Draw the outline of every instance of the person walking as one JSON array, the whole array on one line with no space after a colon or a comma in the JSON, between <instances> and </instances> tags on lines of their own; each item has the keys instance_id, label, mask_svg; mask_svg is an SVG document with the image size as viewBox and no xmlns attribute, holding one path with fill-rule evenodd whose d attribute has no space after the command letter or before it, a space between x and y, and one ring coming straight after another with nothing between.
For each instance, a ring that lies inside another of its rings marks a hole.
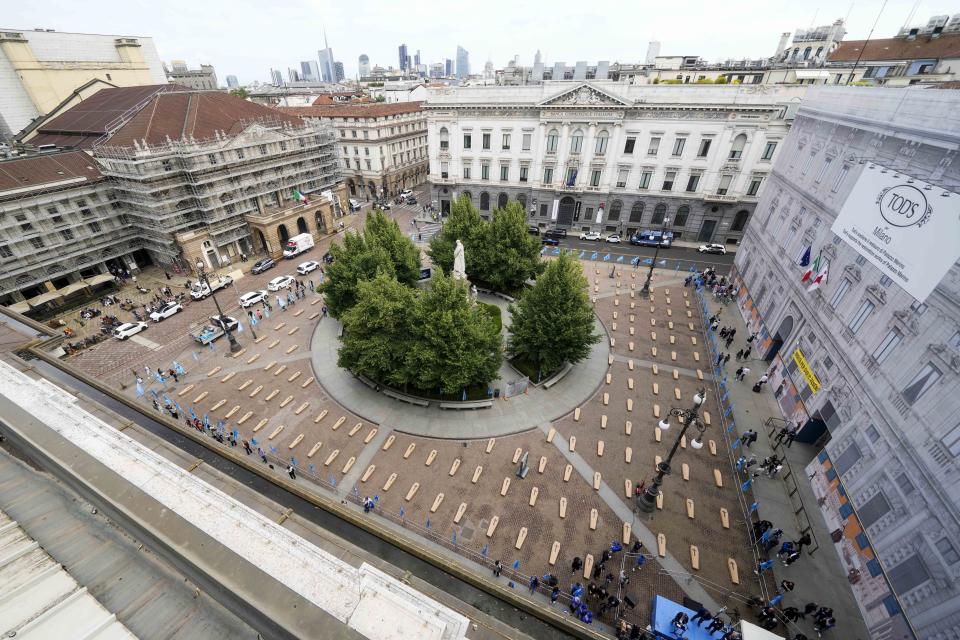
<instances>
[{"instance_id":1,"label":"person walking","mask_svg":"<svg viewBox=\"0 0 960 640\"><path fill-rule=\"evenodd\" d=\"M743 359L745 360L749 359L752 350L752 346L748 346L745 351L744 353L744 357Z\"/></svg>"},{"instance_id":2,"label":"person walking","mask_svg":"<svg viewBox=\"0 0 960 640\"><path fill-rule=\"evenodd\" d=\"M733 337L728 336L725 341L725 348L729 349L733 341Z\"/></svg>"},{"instance_id":3,"label":"person walking","mask_svg":"<svg viewBox=\"0 0 960 640\"><path fill-rule=\"evenodd\" d=\"M720 618L718 614L714 616L707 628L707 633L711 636L716 632L722 630L725 626L724 621Z\"/></svg>"},{"instance_id":4,"label":"person walking","mask_svg":"<svg viewBox=\"0 0 960 640\"><path fill-rule=\"evenodd\" d=\"M717 356L717 360L716 361L715 366L718 367L723 363L724 359L724 354L720 351Z\"/></svg>"},{"instance_id":5,"label":"person walking","mask_svg":"<svg viewBox=\"0 0 960 640\"><path fill-rule=\"evenodd\" d=\"M571 569L571 573L577 573L582 568L583 564L581 557L575 557L572 562Z\"/></svg>"},{"instance_id":6,"label":"person walking","mask_svg":"<svg viewBox=\"0 0 960 640\"><path fill-rule=\"evenodd\" d=\"M498 558L495 562L493 569L493 575L498 578L499 578L502 572L503 567L501 562Z\"/></svg>"},{"instance_id":7,"label":"person walking","mask_svg":"<svg viewBox=\"0 0 960 640\"><path fill-rule=\"evenodd\" d=\"M812 543L812 539L809 532L805 532L803 536L796 541L796 550L798 553L801 552L803 547Z\"/></svg>"},{"instance_id":8,"label":"person walking","mask_svg":"<svg viewBox=\"0 0 960 640\"><path fill-rule=\"evenodd\" d=\"M743 359L744 351L745 350L741 348L737 353L736 356L736 360L739 361Z\"/></svg>"},{"instance_id":9,"label":"person walking","mask_svg":"<svg viewBox=\"0 0 960 640\"><path fill-rule=\"evenodd\" d=\"M773 560L766 560L760 562L757 567L754 571L755 575L761 576L762 574L773 566L774 562Z\"/></svg>"},{"instance_id":10,"label":"person walking","mask_svg":"<svg viewBox=\"0 0 960 640\"><path fill-rule=\"evenodd\" d=\"M724 368L729 361L731 357L729 353L726 353L724 356L723 364Z\"/></svg>"},{"instance_id":11,"label":"person walking","mask_svg":"<svg viewBox=\"0 0 960 640\"><path fill-rule=\"evenodd\" d=\"M554 586L551 592L550 601L551 605L555 604L558 599L560 594L560 590L558 586Z\"/></svg>"},{"instance_id":12,"label":"person walking","mask_svg":"<svg viewBox=\"0 0 960 640\"><path fill-rule=\"evenodd\" d=\"M252 449L250 445L247 440L243 440L242 445L244 449L246 454L248 455L252 454Z\"/></svg>"},{"instance_id":13,"label":"person walking","mask_svg":"<svg viewBox=\"0 0 960 640\"><path fill-rule=\"evenodd\" d=\"M767 374L763 374L759 379L757 384L761 386L767 383L769 378Z\"/></svg>"},{"instance_id":14,"label":"person walking","mask_svg":"<svg viewBox=\"0 0 960 640\"><path fill-rule=\"evenodd\" d=\"M791 447L792 443L796 437L799 429L796 425L790 429L786 435L785 444L787 448Z\"/></svg>"},{"instance_id":15,"label":"person walking","mask_svg":"<svg viewBox=\"0 0 960 640\"><path fill-rule=\"evenodd\" d=\"M261 447L258 447L257 451L260 458L261 458L262 462L266 464L268 461L266 455L264 451Z\"/></svg>"},{"instance_id":16,"label":"person walking","mask_svg":"<svg viewBox=\"0 0 960 640\"><path fill-rule=\"evenodd\" d=\"M756 431L752 429L750 429L741 436L741 440L742 444L749 448L757 439L758 435Z\"/></svg>"},{"instance_id":17,"label":"person walking","mask_svg":"<svg viewBox=\"0 0 960 640\"><path fill-rule=\"evenodd\" d=\"M750 368L746 367L743 367L741 373L739 380L744 381L746 377L750 372Z\"/></svg>"},{"instance_id":18,"label":"person walking","mask_svg":"<svg viewBox=\"0 0 960 640\"><path fill-rule=\"evenodd\" d=\"M714 618L707 609L701 606L697 611L695 615L690 619L690 624L697 622L698 627L702 626L703 623L708 623Z\"/></svg>"},{"instance_id":19,"label":"person walking","mask_svg":"<svg viewBox=\"0 0 960 640\"><path fill-rule=\"evenodd\" d=\"M288 465L287 470L288 475L289 474L290 478L295 480L296 478L296 473L294 468L292 465Z\"/></svg>"},{"instance_id":20,"label":"person walking","mask_svg":"<svg viewBox=\"0 0 960 640\"><path fill-rule=\"evenodd\" d=\"M536 591L539 585L539 581L538 577L534 575L530 578L528 586L529 586L530 595L533 595Z\"/></svg>"}]
</instances>

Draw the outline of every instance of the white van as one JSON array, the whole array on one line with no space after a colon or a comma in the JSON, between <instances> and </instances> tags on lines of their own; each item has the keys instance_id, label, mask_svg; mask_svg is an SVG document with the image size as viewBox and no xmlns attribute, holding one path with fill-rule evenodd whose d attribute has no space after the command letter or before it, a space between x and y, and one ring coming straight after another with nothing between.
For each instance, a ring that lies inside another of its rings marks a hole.
<instances>
[{"instance_id":1,"label":"white van","mask_svg":"<svg viewBox=\"0 0 960 640\"><path fill-rule=\"evenodd\" d=\"M348 200L350 209L352 211L357 211L361 209L361 204L355 199L350 199Z\"/></svg>"},{"instance_id":2,"label":"white van","mask_svg":"<svg viewBox=\"0 0 960 640\"><path fill-rule=\"evenodd\" d=\"M290 238L283 252L284 258L290 259L314 247L314 241L312 235L308 233L303 233Z\"/></svg>"}]
</instances>

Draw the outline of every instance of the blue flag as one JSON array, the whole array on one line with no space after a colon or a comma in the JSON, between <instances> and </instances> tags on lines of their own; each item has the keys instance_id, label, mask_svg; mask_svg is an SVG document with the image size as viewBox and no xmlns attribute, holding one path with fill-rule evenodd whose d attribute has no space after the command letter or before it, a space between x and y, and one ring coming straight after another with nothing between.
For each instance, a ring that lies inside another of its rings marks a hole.
<instances>
[{"instance_id":1,"label":"blue flag","mask_svg":"<svg viewBox=\"0 0 960 640\"><path fill-rule=\"evenodd\" d=\"M171 405L172 403L166 393L162 395L164 405Z\"/></svg>"},{"instance_id":2,"label":"blue flag","mask_svg":"<svg viewBox=\"0 0 960 640\"><path fill-rule=\"evenodd\" d=\"M308 467L310 473L314 475L316 474L316 468L315 464L310 463Z\"/></svg>"},{"instance_id":3,"label":"blue flag","mask_svg":"<svg viewBox=\"0 0 960 640\"><path fill-rule=\"evenodd\" d=\"M430 519L428 517L425 524L425 528L429 530L431 527Z\"/></svg>"},{"instance_id":4,"label":"blue flag","mask_svg":"<svg viewBox=\"0 0 960 640\"><path fill-rule=\"evenodd\" d=\"M514 570L518 570L521 565L519 560L515 560L512 565Z\"/></svg>"},{"instance_id":5,"label":"blue flag","mask_svg":"<svg viewBox=\"0 0 960 640\"><path fill-rule=\"evenodd\" d=\"M155 400L159 400L159 396L155 389L150 389L150 392L152 396Z\"/></svg>"},{"instance_id":6,"label":"blue flag","mask_svg":"<svg viewBox=\"0 0 960 640\"><path fill-rule=\"evenodd\" d=\"M553 254L556 255L560 255L560 248L558 247L554 249Z\"/></svg>"},{"instance_id":7,"label":"blue flag","mask_svg":"<svg viewBox=\"0 0 960 640\"><path fill-rule=\"evenodd\" d=\"M584 259L585 255L585 250L581 250L579 254L579 259Z\"/></svg>"},{"instance_id":8,"label":"blue flag","mask_svg":"<svg viewBox=\"0 0 960 640\"><path fill-rule=\"evenodd\" d=\"M643 260L643 264L648 265L652 265L653 263L652 259L648 258Z\"/></svg>"},{"instance_id":9,"label":"blue flag","mask_svg":"<svg viewBox=\"0 0 960 640\"><path fill-rule=\"evenodd\" d=\"M757 502L755 502L750 505L749 510L751 514L757 511L759 506Z\"/></svg>"},{"instance_id":10,"label":"blue flag","mask_svg":"<svg viewBox=\"0 0 960 640\"><path fill-rule=\"evenodd\" d=\"M185 374L185 370L183 366L179 362L175 361L174 362L174 368L175 372L179 375L183 375Z\"/></svg>"},{"instance_id":11,"label":"blue flag","mask_svg":"<svg viewBox=\"0 0 960 640\"><path fill-rule=\"evenodd\" d=\"M489 550L487 545L486 544L482 550L482 556L486 557L488 554Z\"/></svg>"},{"instance_id":12,"label":"blue flag","mask_svg":"<svg viewBox=\"0 0 960 640\"><path fill-rule=\"evenodd\" d=\"M256 314L253 314L250 318L251 325L255 327L258 323L258 320Z\"/></svg>"},{"instance_id":13,"label":"blue flag","mask_svg":"<svg viewBox=\"0 0 960 640\"><path fill-rule=\"evenodd\" d=\"M174 405L179 414L183 412L181 407L178 402L179 401L174 401Z\"/></svg>"},{"instance_id":14,"label":"blue flag","mask_svg":"<svg viewBox=\"0 0 960 640\"><path fill-rule=\"evenodd\" d=\"M195 361L199 362L199 357L197 352L195 351L191 353Z\"/></svg>"},{"instance_id":15,"label":"blue flag","mask_svg":"<svg viewBox=\"0 0 960 640\"><path fill-rule=\"evenodd\" d=\"M138 381L136 384L136 394L138 398L142 397L145 393L144 386L143 388L142 382Z\"/></svg>"},{"instance_id":16,"label":"blue flag","mask_svg":"<svg viewBox=\"0 0 960 640\"><path fill-rule=\"evenodd\" d=\"M624 256L622 255L620 255L616 260L617 263L622 263L624 260Z\"/></svg>"},{"instance_id":17,"label":"blue flag","mask_svg":"<svg viewBox=\"0 0 960 640\"><path fill-rule=\"evenodd\" d=\"M166 378L161 375L160 373L156 373L155 375L154 373L155 380L159 383L164 383L166 379Z\"/></svg>"},{"instance_id":18,"label":"blue flag","mask_svg":"<svg viewBox=\"0 0 960 640\"><path fill-rule=\"evenodd\" d=\"M278 450L277 449L274 445L269 445L269 450L270 450L272 454L277 454ZM331 476L332 478L332 473Z\"/></svg>"},{"instance_id":19,"label":"blue flag","mask_svg":"<svg viewBox=\"0 0 960 640\"><path fill-rule=\"evenodd\" d=\"M237 331L238 334L243 332L243 326L242 322L239 322L238 320Z\"/></svg>"},{"instance_id":20,"label":"blue flag","mask_svg":"<svg viewBox=\"0 0 960 640\"><path fill-rule=\"evenodd\" d=\"M456 531L453 531L452 538L452 543L455 545L457 545L457 536Z\"/></svg>"},{"instance_id":21,"label":"blue flag","mask_svg":"<svg viewBox=\"0 0 960 640\"><path fill-rule=\"evenodd\" d=\"M209 418L208 414L205 413L203 419L203 424L205 429L209 429L210 424L209 422Z\"/></svg>"},{"instance_id":22,"label":"blue flag","mask_svg":"<svg viewBox=\"0 0 960 640\"><path fill-rule=\"evenodd\" d=\"M599 255L598 252L593 252L591 256L591 260L597 260Z\"/></svg>"},{"instance_id":23,"label":"blue flag","mask_svg":"<svg viewBox=\"0 0 960 640\"><path fill-rule=\"evenodd\" d=\"M810 265L812 245L808 245L803 253L800 258L799 262L799 266L806 267Z\"/></svg>"},{"instance_id":24,"label":"blue flag","mask_svg":"<svg viewBox=\"0 0 960 640\"><path fill-rule=\"evenodd\" d=\"M740 443L740 439L736 439L732 441L730 446L731 450L735 450L739 447Z\"/></svg>"},{"instance_id":25,"label":"blue flag","mask_svg":"<svg viewBox=\"0 0 960 640\"><path fill-rule=\"evenodd\" d=\"M741 486L741 490L742 492L746 492L749 488L751 484L751 479L747 479Z\"/></svg>"},{"instance_id":26,"label":"blue flag","mask_svg":"<svg viewBox=\"0 0 960 640\"><path fill-rule=\"evenodd\" d=\"M606 262L611 260L611 254L609 253L604 256L603 261L605 261Z\"/></svg>"},{"instance_id":27,"label":"blue flag","mask_svg":"<svg viewBox=\"0 0 960 640\"><path fill-rule=\"evenodd\" d=\"M631 261L631 265L635 267L639 265L640 261L640 257L638 256L634 257Z\"/></svg>"},{"instance_id":28,"label":"blue flag","mask_svg":"<svg viewBox=\"0 0 960 640\"><path fill-rule=\"evenodd\" d=\"M399 510L399 514L401 518L404 518L405 514L405 511L402 505Z\"/></svg>"},{"instance_id":29,"label":"blue flag","mask_svg":"<svg viewBox=\"0 0 960 640\"><path fill-rule=\"evenodd\" d=\"M297 462L295 457L291 457L290 459L291 463L292 466L297 467Z\"/></svg>"},{"instance_id":30,"label":"blue flag","mask_svg":"<svg viewBox=\"0 0 960 640\"><path fill-rule=\"evenodd\" d=\"M191 420L193 420L197 419L197 416L193 408L191 407L189 411L189 414L191 418Z\"/></svg>"}]
</instances>

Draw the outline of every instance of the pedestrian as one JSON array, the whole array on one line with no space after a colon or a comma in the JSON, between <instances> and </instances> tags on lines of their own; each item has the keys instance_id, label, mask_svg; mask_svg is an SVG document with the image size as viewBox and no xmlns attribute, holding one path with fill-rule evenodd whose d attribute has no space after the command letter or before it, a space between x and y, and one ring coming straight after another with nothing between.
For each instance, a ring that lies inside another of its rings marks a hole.
<instances>
[{"instance_id":1,"label":"pedestrian","mask_svg":"<svg viewBox=\"0 0 960 640\"><path fill-rule=\"evenodd\" d=\"M724 356L724 360L723 362L724 368L730 359L730 355L731 354L727 353Z\"/></svg>"},{"instance_id":2,"label":"pedestrian","mask_svg":"<svg viewBox=\"0 0 960 640\"><path fill-rule=\"evenodd\" d=\"M752 350L752 346L748 346L745 351L744 354L744 360L750 359L749 358Z\"/></svg>"},{"instance_id":3,"label":"pedestrian","mask_svg":"<svg viewBox=\"0 0 960 640\"><path fill-rule=\"evenodd\" d=\"M787 557L783 564L786 566L790 566L800 558L800 553L794 549Z\"/></svg>"},{"instance_id":4,"label":"pedestrian","mask_svg":"<svg viewBox=\"0 0 960 640\"><path fill-rule=\"evenodd\" d=\"M735 372L735 380L740 380L743 371L743 367L739 367Z\"/></svg>"},{"instance_id":5,"label":"pedestrian","mask_svg":"<svg viewBox=\"0 0 960 640\"><path fill-rule=\"evenodd\" d=\"M242 445L247 455L249 455L252 453L252 449L249 444L247 440L242 440Z\"/></svg>"},{"instance_id":6,"label":"pedestrian","mask_svg":"<svg viewBox=\"0 0 960 640\"><path fill-rule=\"evenodd\" d=\"M552 606L558 599L560 594L560 590L558 586L554 586L551 592L550 600Z\"/></svg>"},{"instance_id":7,"label":"pedestrian","mask_svg":"<svg viewBox=\"0 0 960 640\"><path fill-rule=\"evenodd\" d=\"M528 584L530 593L532 595L535 593L539 585L539 581L538 577L534 575L530 579Z\"/></svg>"},{"instance_id":8,"label":"pedestrian","mask_svg":"<svg viewBox=\"0 0 960 640\"><path fill-rule=\"evenodd\" d=\"M765 560L767 561L762 561L758 564L757 569L754 570L754 573L759 576L760 575L774 565L774 560Z\"/></svg>"},{"instance_id":9,"label":"pedestrian","mask_svg":"<svg viewBox=\"0 0 960 640\"><path fill-rule=\"evenodd\" d=\"M744 381L746 377L750 372L750 368L746 367L744 367L741 372L740 381Z\"/></svg>"},{"instance_id":10,"label":"pedestrian","mask_svg":"<svg viewBox=\"0 0 960 640\"><path fill-rule=\"evenodd\" d=\"M782 444L783 441L790 430L786 427L781 427L778 431L775 440L775 446Z\"/></svg>"},{"instance_id":11,"label":"pedestrian","mask_svg":"<svg viewBox=\"0 0 960 640\"><path fill-rule=\"evenodd\" d=\"M165 271L164 270L164 274L167 280L170 280L171 278L171 276L169 272Z\"/></svg>"},{"instance_id":12,"label":"pedestrian","mask_svg":"<svg viewBox=\"0 0 960 640\"><path fill-rule=\"evenodd\" d=\"M758 437L757 431L750 429L741 436L741 443L747 447L751 447L752 443L756 441Z\"/></svg>"},{"instance_id":13,"label":"pedestrian","mask_svg":"<svg viewBox=\"0 0 960 640\"><path fill-rule=\"evenodd\" d=\"M719 367L722 363L724 360L724 354L721 352L722 353L718 353L718 354L715 366Z\"/></svg>"},{"instance_id":14,"label":"pedestrian","mask_svg":"<svg viewBox=\"0 0 960 640\"><path fill-rule=\"evenodd\" d=\"M726 339L725 344L725 348L729 349L733 341L733 338L728 336Z\"/></svg>"},{"instance_id":15,"label":"pedestrian","mask_svg":"<svg viewBox=\"0 0 960 640\"><path fill-rule=\"evenodd\" d=\"M767 374L763 374L758 380L758 384L761 386L767 383L769 378Z\"/></svg>"},{"instance_id":16,"label":"pedestrian","mask_svg":"<svg viewBox=\"0 0 960 640\"><path fill-rule=\"evenodd\" d=\"M256 311L256 314L258 321L263 319L263 315L261 309L258 308Z\"/></svg>"},{"instance_id":17,"label":"pedestrian","mask_svg":"<svg viewBox=\"0 0 960 640\"><path fill-rule=\"evenodd\" d=\"M728 338L733 338L736 334L736 328L731 328L728 333Z\"/></svg>"},{"instance_id":18,"label":"pedestrian","mask_svg":"<svg viewBox=\"0 0 960 640\"><path fill-rule=\"evenodd\" d=\"M736 360L739 361L743 359L744 351L744 349L740 349L737 353L736 356Z\"/></svg>"},{"instance_id":19,"label":"pedestrian","mask_svg":"<svg viewBox=\"0 0 960 640\"><path fill-rule=\"evenodd\" d=\"M643 567L646 561L645 555L641 553L637 555L635 565L632 571L634 571L639 568Z\"/></svg>"},{"instance_id":20,"label":"pedestrian","mask_svg":"<svg viewBox=\"0 0 960 640\"><path fill-rule=\"evenodd\" d=\"M281 311L285 311L285 305L283 299L278 295L277 297L276 295L277 305L280 307Z\"/></svg>"},{"instance_id":21,"label":"pedestrian","mask_svg":"<svg viewBox=\"0 0 960 640\"><path fill-rule=\"evenodd\" d=\"M314 283L312 279L310 279L309 282L309 287L311 291L311 292L315 292L315 287Z\"/></svg>"},{"instance_id":22,"label":"pedestrian","mask_svg":"<svg viewBox=\"0 0 960 640\"><path fill-rule=\"evenodd\" d=\"M626 573L625 570L621 569L619 577L619 583L621 588L624 588L629 582L629 578Z\"/></svg>"},{"instance_id":23,"label":"pedestrian","mask_svg":"<svg viewBox=\"0 0 960 640\"><path fill-rule=\"evenodd\" d=\"M791 581L785 579L780 582L780 590L785 593L791 592L795 588L795 583Z\"/></svg>"},{"instance_id":24,"label":"pedestrian","mask_svg":"<svg viewBox=\"0 0 960 640\"><path fill-rule=\"evenodd\" d=\"M728 329L726 326L722 327L719 333L720 338L722 339L726 339L728 331Z\"/></svg>"},{"instance_id":25,"label":"pedestrian","mask_svg":"<svg viewBox=\"0 0 960 640\"><path fill-rule=\"evenodd\" d=\"M785 441L786 447L790 448L798 432L798 428L796 425L790 429L787 434Z\"/></svg>"},{"instance_id":26,"label":"pedestrian","mask_svg":"<svg viewBox=\"0 0 960 640\"><path fill-rule=\"evenodd\" d=\"M782 610L783 615L791 622L795 622L800 619L803 615L796 607L787 607Z\"/></svg>"},{"instance_id":27,"label":"pedestrian","mask_svg":"<svg viewBox=\"0 0 960 640\"><path fill-rule=\"evenodd\" d=\"M697 626L700 627L705 622L709 622L713 617L706 608L701 606L697 611L695 615L690 619L690 624L697 622Z\"/></svg>"},{"instance_id":28,"label":"pedestrian","mask_svg":"<svg viewBox=\"0 0 960 640\"><path fill-rule=\"evenodd\" d=\"M268 461L266 455L264 451L260 446L257 451L260 458L261 458L262 462L266 464Z\"/></svg>"},{"instance_id":29,"label":"pedestrian","mask_svg":"<svg viewBox=\"0 0 960 640\"><path fill-rule=\"evenodd\" d=\"M326 318L328 310L326 306L325 305L321 307L322 316Z\"/></svg>"},{"instance_id":30,"label":"pedestrian","mask_svg":"<svg viewBox=\"0 0 960 640\"><path fill-rule=\"evenodd\" d=\"M719 631L723 629L725 625L724 621L720 618L719 613L714 616L707 628L707 631L710 637L717 631Z\"/></svg>"},{"instance_id":31,"label":"pedestrian","mask_svg":"<svg viewBox=\"0 0 960 640\"><path fill-rule=\"evenodd\" d=\"M605 548L601 555L601 559L599 563L604 564L612 558L612 554L610 550L606 549Z\"/></svg>"},{"instance_id":32,"label":"pedestrian","mask_svg":"<svg viewBox=\"0 0 960 640\"><path fill-rule=\"evenodd\" d=\"M571 569L573 573L577 573L581 569L583 565L581 557L575 557L572 562Z\"/></svg>"},{"instance_id":33,"label":"pedestrian","mask_svg":"<svg viewBox=\"0 0 960 640\"><path fill-rule=\"evenodd\" d=\"M503 567L501 562L498 558L495 562L493 569L493 575L496 577L500 577Z\"/></svg>"},{"instance_id":34,"label":"pedestrian","mask_svg":"<svg viewBox=\"0 0 960 640\"><path fill-rule=\"evenodd\" d=\"M812 540L809 532L805 532L800 539L796 541L796 550L798 553L801 552L803 547L807 545L811 544Z\"/></svg>"},{"instance_id":35,"label":"pedestrian","mask_svg":"<svg viewBox=\"0 0 960 640\"><path fill-rule=\"evenodd\" d=\"M292 465L288 465L287 470L287 472L291 478L292 479L296 479L296 475L294 467Z\"/></svg>"},{"instance_id":36,"label":"pedestrian","mask_svg":"<svg viewBox=\"0 0 960 640\"><path fill-rule=\"evenodd\" d=\"M818 609L818 604L814 602L810 602L805 605L804 612L805 615L810 615L815 613Z\"/></svg>"},{"instance_id":37,"label":"pedestrian","mask_svg":"<svg viewBox=\"0 0 960 640\"><path fill-rule=\"evenodd\" d=\"M593 580L594 579L599 579L602 574L603 570L603 565L601 564L597 564L594 568L592 575Z\"/></svg>"}]
</instances>

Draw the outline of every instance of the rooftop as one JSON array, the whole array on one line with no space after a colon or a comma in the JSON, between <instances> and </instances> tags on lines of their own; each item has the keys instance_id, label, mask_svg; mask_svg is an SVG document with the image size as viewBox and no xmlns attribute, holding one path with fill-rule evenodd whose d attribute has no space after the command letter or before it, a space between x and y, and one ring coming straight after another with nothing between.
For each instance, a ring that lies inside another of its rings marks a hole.
<instances>
[{"instance_id":1,"label":"rooftop","mask_svg":"<svg viewBox=\"0 0 960 640\"><path fill-rule=\"evenodd\" d=\"M422 111L423 102L397 102L395 103L374 103L299 107L278 107L277 110L283 113L295 116L321 118L345 118L349 117L364 118L373 118L412 113Z\"/></svg>"},{"instance_id":2,"label":"rooftop","mask_svg":"<svg viewBox=\"0 0 960 640\"><path fill-rule=\"evenodd\" d=\"M911 40L901 37L870 40L845 41L827 57L829 62L853 62L857 60L866 61L960 58L960 34L944 34L939 37L921 36Z\"/></svg>"},{"instance_id":3,"label":"rooftop","mask_svg":"<svg viewBox=\"0 0 960 640\"><path fill-rule=\"evenodd\" d=\"M96 164L86 153L79 151L66 152L13 158L0 162L0 200L10 197L17 196L41 187L54 188L98 181L103 177Z\"/></svg>"},{"instance_id":4,"label":"rooftop","mask_svg":"<svg viewBox=\"0 0 960 640\"><path fill-rule=\"evenodd\" d=\"M292 124L301 124L300 118L279 114L273 109L218 91L193 91L178 85L151 85L148 86L104 89L38 128L39 134L30 141L36 145L50 144L77 149L90 149L112 131L108 144L114 147L132 146L136 142L159 144L186 138L213 139L218 131L228 134L237 133L249 122L259 119L285 120Z\"/></svg>"}]
</instances>

